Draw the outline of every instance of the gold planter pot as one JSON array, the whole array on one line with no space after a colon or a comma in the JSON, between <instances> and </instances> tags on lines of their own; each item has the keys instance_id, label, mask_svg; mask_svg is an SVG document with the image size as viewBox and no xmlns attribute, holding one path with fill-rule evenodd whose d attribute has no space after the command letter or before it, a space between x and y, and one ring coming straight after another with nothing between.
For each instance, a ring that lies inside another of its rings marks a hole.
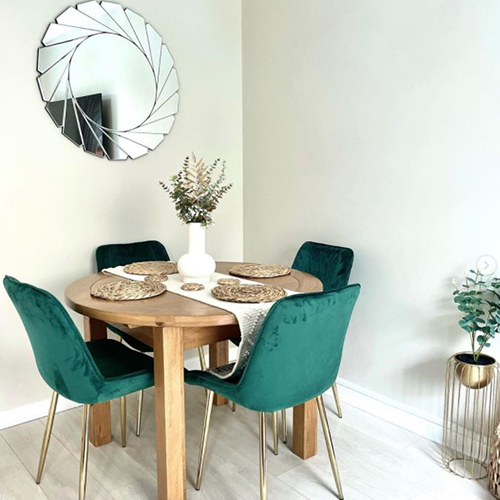
<instances>
[{"instance_id":1,"label":"gold planter pot","mask_svg":"<svg viewBox=\"0 0 500 500\"><path fill-rule=\"evenodd\" d=\"M456 365L455 370L456 376L461 384L472 389L481 389L487 386L493 378L494 370L496 362L494 358L490 356L481 354L483 355L479 356L489 364L479 365L460 359L459 358L463 356L473 356L469 353L459 353L454 356Z\"/></svg>"},{"instance_id":2,"label":"gold planter pot","mask_svg":"<svg viewBox=\"0 0 500 500\"><path fill-rule=\"evenodd\" d=\"M444 465L453 473L468 479L481 479L486 477L488 469L491 437L498 422L499 413L500 391L499 377L500 369L494 358L483 355L483 362L487 361L490 364L478 365L468 362L470 353L458 353L448 359L446 374L442 455Z\"/></svg>"}]
</instances>

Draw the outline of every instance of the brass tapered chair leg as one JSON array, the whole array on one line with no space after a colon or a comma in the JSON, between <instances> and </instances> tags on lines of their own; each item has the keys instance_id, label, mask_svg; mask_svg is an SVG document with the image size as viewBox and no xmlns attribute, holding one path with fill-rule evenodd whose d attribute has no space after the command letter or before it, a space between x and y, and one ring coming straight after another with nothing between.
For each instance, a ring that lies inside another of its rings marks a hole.
<instances>
[{"instance_id":1,"label":"brass tapered chair leg","mask_svg":"<svg viewBox=\"0 0 500 500\"><path fill-rule=\"evenodd\" d=\"M202 371L206 371L207 369L205 358L204 350L203 346L199 346L198 349L198 353L200 362L200 366Z\"/></svg>"},{"instance_id":2,"label":"brass tapered chair leg","mask_svg":"<svg viewBox=\"0 0 500 500\"><path fill-rule=\"evenodd\" d=\"M54 391L52 396L43 439L42 444L40 457L38 470L36 479L36 483L40 484L50 441L53 425L54 418L57 405L58 397L58 393Z\"/></svg>"},{"instance_id":3,"label":"brass tapered chair leg","mask_svg":"<svg viewBox=\"0 0 500 500\"><path fill-rule=\"evenodd\" d=\"M236 410L237 405L236 404L233 400L231 407L232 411L235 412Z\"/></svg>"},{"instance_id":4,"label":"brass tapered chair leg","mask_svg":"<svg viewBox=\"0 0 500 500\"><path fill-rule=\"evenodd\" d=\"M207 368L206 363L204 350L203 346L199 346L198 349L198 354L200 363L200 367L202 371L207 371ZM210 392L206 389L205 388L205 392L208 398L208 392Z\"/></svg>"},{"instance_id":5,"label":"brass tapered chair leg","mask_svg":"<svg viewBox=\"0 0 500 500\"><path fill-rule=\"evenodd\" d=\"M83 407L82 426L81 445L80 465L79 482L79 500L85 500L87 478L88 460L89 438L90 410L92 405L85 404Z\"/></svg>"},{"instance_id":6,"label":"brass tapered chair leg","mask_svg":"<svg viewBox=\"0 0 500 500\"><path fill-rule=\"evenodd\" d=\"M267 500L267 473L266 450L266 414L260 411L259 416L259 455L260 477L260 500Z\"/></svg>"},{"instance_id":7,"label":"brass tapered chair leg","mask_svg":"<svg viewBox=\"0 0 500 500\"><path fill-rule=\"evenodd\" d=\"M335 480L337 488L339 499L342 500L344 499L343 492L341 484L340 475L336 458L334 448L333 442L326 414L323 398L322 396L318 396L316 399L321 421L325 439L332 470Z\"/></svg>"},{"instance_id":8,"label":"brass tapered chair leg","mask_svg":"<svg viewBox=\"0 0 500 500\"><path fill-rule=\"evenodd\" d=\"M283 443L287 443L287 426L286 413L286 409L282 409L284 410L281 410L281 415L282 433L282 437Z\"/></svg>"},{"instance_id":9,"label":"brass tapered chair leg","mask_svg":"<svg viewBox=\"0 0 500 500\"><path fill-rule=\"evenodd\" d=\"M127 441L127 432L126 409L126 396L121 396L120 399L120 412L121 434L121 441L122 447L126 447Z\"/></svg>"},{"instance_id":10,"label":"brass tapered chair leg","mask_svg":"<svg viewBox=\"0 0 500 500\"><path fill-rule=\"evenodd\" d=\"M138 392L137 406L137 412L136 431L136 436L140 436L142 422L143 404L144 390L142 390Z\"/></svg>"},{"instance_id":11,"label":"brass tapered chair leg","mask_svg":"<svg viewBox=\"0 0 500 500\"><path fill-rule=\"evenodd\" d=\"M273 438L273 453L277 456L279 451L278 447L279 445L278 432L278 412L273 412L272 416Z\"/></svg>"},{"instance_id":12,"label":"brass tapered chair leg","mask_svg":"<svg viewBox=\"0 0 500 500\"><path fill-rule=\"evenodd\" d=\"M201 438L200 442L199 453L198 469L196 485L196 490L200 490L201 486L203 472L204 470L206 450L207 445L209 428L213 403L214 395L214 391L208 391L206 402L206 406Z\"/></svg>"},{"instance_id":13,"label":"brass tapered chair leg","mask_svg":"<svg viewBox=\"0 0 500 500\"><path fill-rule=\"evenodd\" d=\"M335 400L337 410L337 414L339 418L343 418L343 416L340 401L339 397L338 390L336 383L335 382L332 386L333 395Z\"/></svg>"}]
</instances>

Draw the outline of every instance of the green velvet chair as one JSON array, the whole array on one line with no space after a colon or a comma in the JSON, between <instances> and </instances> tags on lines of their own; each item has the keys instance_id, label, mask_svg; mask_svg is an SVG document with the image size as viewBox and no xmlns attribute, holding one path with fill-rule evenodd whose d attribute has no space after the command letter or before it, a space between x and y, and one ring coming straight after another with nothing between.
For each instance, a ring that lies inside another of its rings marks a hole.
<instances>
[{"instance_id":1,"label":"green velvet chair","mask_svg":"<svg viewBox=\"0 0 500 500\"><path fill-rule=\"evenodd\" d=\"M348 284L354 260L354 253L352 249L343 247L307 241L299 249L292 264L292 268L312 275L320 279L323 285L323 291L331 291L345 286ZM342 411L338 393L337 384L333 384L332 389L337 409L337 415L342 419ZM286 412L284 409L281 414L282 439L286 444L287 438L287 433ZM278 450L277 439L277 416L273 414L274 453L277 454ZM233 339L232 342L238 345L240 339ZM232 409L235 410L235 403L233 402Z\"/></svg>"},{"instance_id":2,"label":"green velvet chair","mask_svg":"<svg viewBox=\"0 0 500 500\"><path fill-rule=\"evenodd\" d=\"M118 266L127 265L135 262L154 261L169 261L170 259L167 251L163 244L157 241L149 241L119 244L110 244L99 246L96 250L95 257L98 271L100 272L104 269ZM113 325L107 325L110 330L124 340L132 347L137 350L143 352L153 352L151 347Z\"/></svg>"},{"instance_id":3,"label":"green velvet chair","mask_svg":"<svg viewBox=\"0 0 500 500\"><path fill-rule=\"evenodd\" d=\"M354 253L352 249L343 247L308 241L299 248L291 268L301 271L306 272L318 278L322 281L324 291L331 291L345 286L348 284L354 260ZM336 404L338 417L342 419L342 411L338 392L337 385L333 383L332 390ZM282 418L286 418L286 414L282 414ZM286 420L283 426L286 430Z\"/></svg>"},{"instance_id":4,"label":"green velvet chair","mask_svg":"<svg viewBox=\"0 0 500 500\"><path fill-rule=\"evenodd\" d=\"M95 256L97 268L99 272L107 268L126 265L136 262L153 261L169 261L170 259L168 252L163 244L154 240L149 241L115 244L108 244L97 247ZM125 331L125 326L107 324L107 328L133 348L144 353L149 353L153 352L153 348L137 339ZM143 410L143 392L138 392L137 405L136 436L140 436ZM206 369L204 352L203 347L199 347L198 352L202 370Z\"/></svg>"},{"instance_id":5,"label":"green velvet chair","mask_svg":"<svg viewBox=\"0 0 500 500\"><path fill-rule=\"evenodd\" d=\"M208 372L198 371L185 371L185 383L204 387L208 392L200 450L196 489L200 489L201 485L214 393L219 394L247 408L259 413L261 500L267 500L266 450L266 432L265 415L299 405L315 398L317 402L330 460L339 496L343 498L341 483L322 395L335 382L340 365L345 337L355 303L360 291L360 285L352 285L333 291L289 296L275 303L266 317L246 366L241 376L233 379L222 380Z\"/></svg>"},{"instance_id":6,"label":"green velvet chair","mask_svg":"<svg viewBox=\"0 0 500 500\"><path fill-rule=\"evenodd\" d=\"M93 404L100 403L120 398L121 405L122 445L126 446L125 398L128 394L146 389L154 385L153 359L114 340L107 339L85 342L74 323L60 302L48 292L28 284L22 283L13 277L5 276L3 283L5 288L20 316L28 334L40 375L54 392L52 398L43 441L36 482L40 483L47 453L59 394L72 401L83 404L83 411L79 489L79 499L83 500L85 496L87 472L90 410Z\"/></svg>"}]
</instances>

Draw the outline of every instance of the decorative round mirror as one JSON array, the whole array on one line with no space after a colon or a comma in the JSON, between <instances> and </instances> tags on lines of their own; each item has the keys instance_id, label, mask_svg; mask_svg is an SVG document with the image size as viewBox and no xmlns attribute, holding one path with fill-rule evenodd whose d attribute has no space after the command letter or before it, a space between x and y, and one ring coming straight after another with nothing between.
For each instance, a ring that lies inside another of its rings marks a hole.
<instances>
[{"instance_id":1,"label":"decorative round mirror","mask_svg":"<svg viewBox=\"0 0 500 500\"><path fill-rule=\"evenodd\" d=\"M179 105L179 82L173 59L159 34L136 13L115 3L90 1L68 8L49 26L42 40L43 46L38 49L37 69L40 74L37 78L42 98L46 103L47 111L64 136L88 153L111 160L135 159L146 154L157 147L172 128Z\"/></svg>"}]
</instances>

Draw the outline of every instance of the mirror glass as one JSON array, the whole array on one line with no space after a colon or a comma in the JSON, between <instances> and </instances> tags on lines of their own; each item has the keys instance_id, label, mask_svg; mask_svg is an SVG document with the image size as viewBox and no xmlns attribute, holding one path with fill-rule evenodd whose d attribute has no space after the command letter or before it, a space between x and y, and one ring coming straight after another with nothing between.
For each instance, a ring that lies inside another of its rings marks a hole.
<instances>
[{"instance_id":1,"label":"mirror glass","mask_svg":"<svg viewBox=\"0 0 500 500\"><path fill-rule=\"evenodd\" d=\"M136 13L115 3L90 1L67 9L47 29L38 52L37 68L39 73L37 80L47 111L64 136L88 153L111 160L121 160L141 157L157 147L172 128L179 105L179 82L173 59L159 34Z\"/></svg>"}]
</instances>

